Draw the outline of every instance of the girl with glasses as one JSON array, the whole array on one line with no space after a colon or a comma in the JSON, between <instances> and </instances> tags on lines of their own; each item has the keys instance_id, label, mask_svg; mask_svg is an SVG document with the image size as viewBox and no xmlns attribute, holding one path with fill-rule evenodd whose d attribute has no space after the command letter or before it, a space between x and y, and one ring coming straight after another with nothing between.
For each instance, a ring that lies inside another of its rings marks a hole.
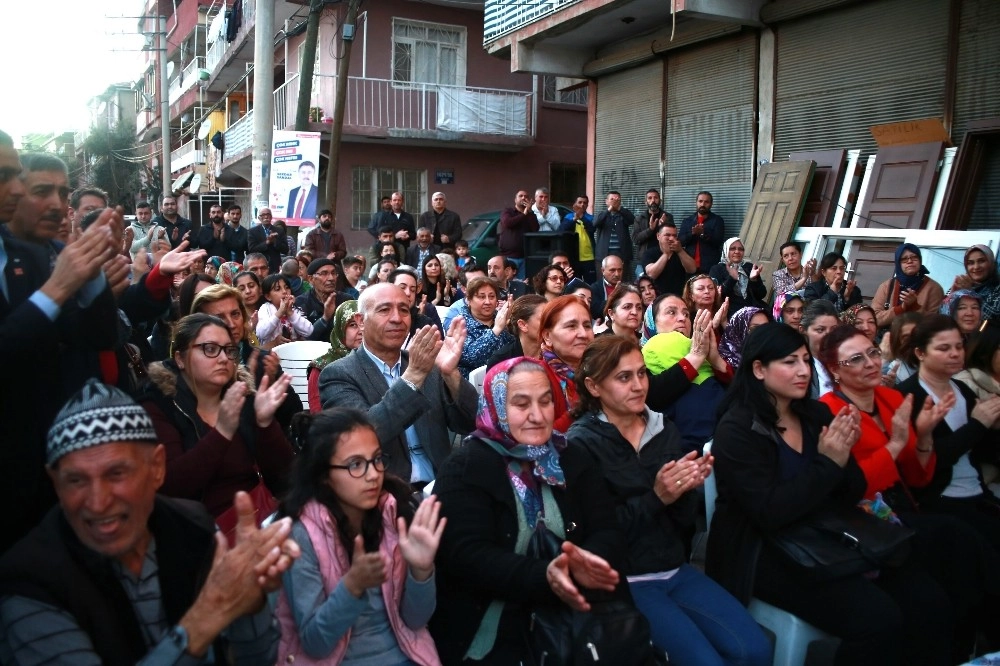
<instances>
[{"instance_id":1,"label":"girl with glasses","mask_svg":"<svg viewBox=\"0 0 1000 666\"><path fill-rule=\"evenodd\" d=\"M435 645L426 627L436 605L435 557L446 521L439 517L440 504L433 496L423 500L414 512L409 484L385 472L386 460L372 424L361 411L336 407L313 415L301 414L292 425L303 449L292 470L289 490L279 512L294 518L292 532L302 551L296 566L285 573L277 610L281 630L278 663L369 663L435 665L440 663Z\"/></svg>"},{"instance_id":2,"label":"girl with glasses","mask_svg":"<svg viewBox=\"0 0 1000 666\"><path fill-rule=\"evenodd\" d=\"M152 418L158 437L166 448L167 470L162 492L166 495L200 501L216 517L231 507L235 491L252 491L261 479L273 494L284 491L286 475L294 454L276 418L276 412L285 400L291 379L286 375L273 382L265 375L258 388L249 372L239 365L239 351L225 322L214 316L198 313L182 318L175 327L170 359L150 365L148 371L151 384L139 401Z\"/></svg>"}]
</instances>

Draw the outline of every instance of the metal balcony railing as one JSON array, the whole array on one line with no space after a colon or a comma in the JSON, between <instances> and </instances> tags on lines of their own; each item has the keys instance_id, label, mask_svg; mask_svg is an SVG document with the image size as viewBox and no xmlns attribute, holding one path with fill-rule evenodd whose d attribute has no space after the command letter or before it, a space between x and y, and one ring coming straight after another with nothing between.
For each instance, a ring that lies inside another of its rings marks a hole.
<instances>
[{"instance_id":1,"label":"metal balcony railing","mask_svg":"<svg viewBox=\"0 0 1000 666\"><path fill-rule=\"evenodd\" d=\"M505 34L516 30L541 18L580 1L581 0L520 0L516 2L509 2L505 0L486 0L484 8L484 44L488 44Z\"/></svg>"},{"instance_id":2,"label":"metal balcony railing","mask_svg":"<svg viewBox=\"0 0 1000 666\"><path fill-rule=\"evenodd\" d=\"M229 159L246 150L252 148L253 144L253 109L251 111L231 125L224 133L224 161L228 161Z\"/></svg>"},{"instance_id":3,"label":"metal balcony railing","mask_svg":"<svg viewBox=\"0 0 1000 666\"><path fill-rule=\"evenodd\" d=\"M194 86L199 79L198 74L198 70L204 66L205 59L197 55L181 72L170 84L168 90L168 100L171 105L177 102L185 92Z\"/></svg>"},{"instance_id":4,"label":"metal balcony railing","mask_svg":"<svg viewBox=\"0 0 1000 666\"><path fill-rule=\"evenodd\" d=\"M532 92L501 89L402 82L382 79L348 77L344 124L348 127L382 128L402 133L414 131L469 133L514 137L534 137L533 111L534 97ZM285 129L294 123L298 95L299 77L295 75L274 92L275 128ZM332 115L336 76L318 75L314 77L311 106L320 107L325 115Z\"/></svg>"},{"instance_id":5,"label":"metal balcony railing","mask_svg":"<svg viewBox=\"0 0 1000 666\"><path fill-rule=\"evenodd\" d=\"M255 16L256 0L236 0L242 3L242 19L236 37L232 43L226 41L225 32L217 36L206 54L204 67L210 72L214 73L219 64L225 62L225 55L230 46L236 43L247 33L252 30L255 22ZM216 6L214 2L209 9L210 16ZM222 2L220 11L225 11L225 2Z\"/></svg>"},{"instance_id":6,"label":"metal balcony railing","mask_svg":"<svg viewBox=\"0 0 1000 666\"><path fill-rule=\"evenodd\" d=\"M197 145L198 140L191 140L172 152L170 165L173 172L179 171L193 165L205 164L205 154L203 149L199 149Z\"/></svg>"}]
</instances>

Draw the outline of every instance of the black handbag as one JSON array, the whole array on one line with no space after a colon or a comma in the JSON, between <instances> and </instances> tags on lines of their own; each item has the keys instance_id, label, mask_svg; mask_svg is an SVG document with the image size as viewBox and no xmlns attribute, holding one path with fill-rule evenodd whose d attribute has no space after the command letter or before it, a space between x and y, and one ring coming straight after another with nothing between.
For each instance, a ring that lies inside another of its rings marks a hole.
<instances>
[{"instance_id":1,"label":"black handbag","mask_svg":"<svg viewBox=\"0 0 1000 666\"><path fill-rule=\"evenodd\" d=\"M807 576L817 581L831 580L902 565L910 555L910 541L916 533L910 528L888 522L854 507L823 511L785 529L770 537L769 544Z\"/></svg>"},{"instance_id":2,"label":"black handbag","mask_svg":"<svg viewBox=\"0 0 1000 666\"><path fill-rule=\"evenodd\" d=\"M536 666L580 666L588 664L624 664L646 666L655 663L648 621L629 600L591 601L591 610L587 612L575 611L564 605L535 608L531 613L528 631L528 641ZM526 555L548 562L560 554L562 541L539 521L528 543Z\"/></svg>"}]
</instances>

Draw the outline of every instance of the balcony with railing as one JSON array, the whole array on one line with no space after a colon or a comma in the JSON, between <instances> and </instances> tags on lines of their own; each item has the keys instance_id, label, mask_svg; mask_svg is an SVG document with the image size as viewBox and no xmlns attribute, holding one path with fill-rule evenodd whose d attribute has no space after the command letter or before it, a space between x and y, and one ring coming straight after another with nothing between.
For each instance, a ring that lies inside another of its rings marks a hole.
<instances>
[{"instance_id":1,"label":"balcony with railing","mask_svg":"<svg viewBox=\"0 0 1000 666\"><path fill-rule=\"evenodd\" d=\"M253 111L251 111L231 125L224 133L224 150L223 161L228 162L244 153L253 147Z\"/></svg>"},{"instance_id":2,"label":"balcony with railing","mask_svg":"<svg viewBox=\"0 0 1000 666\"><path fill-rule=\"evenodd\" d=\"M205 153L204 149L198 147L199 140L194 139L189 141L171 153L171 160L170 164L173 172L177 172L193 165L201 165L205 163Z\"/></svg>"},{"instance_id":3,"label":"balcony with railing","mask_svg":"<svg viewBox=\"0 0 1000 666\"><path fill-rule=\"evenodd\" d=\"M168 102L172 105L178 101L185 92L193 87L199 81L199 70L205 67L205 59L200 56L196 56L192 60L170 84L168 90Z\"/></svg>"},{"instance_id":4,"label":"balcony with railing","mask_svg":"<svg viewBox=\"0 0 1000 666\"><path fill-rule=\"evenodd\" d=\"M570 5L580 2L582 0L519 0L519 2L509 2L505 0L486 0L484 10L484 44L488 44L504 35L515 31L546 16L550 15Z\"/></svg>"},{"instance_id":5,"label":"balcony with railing","mask_svg":"<svg viewBox=\"0 0 1000 666\"><path fill-rule=\"evenodd\" d=\"M507 143L511 140L532 140L535 133L535 99L531 91L401 82L382 79L348 77L343 133L392 138L423 139L442 141L469 141ZM300 78L295 75L274 92L275 128L286 129L294 123ZM336 76L316 75L314 81L310 106L320 107L325 115L332 115Z\"/></svg>"}]
</instances>

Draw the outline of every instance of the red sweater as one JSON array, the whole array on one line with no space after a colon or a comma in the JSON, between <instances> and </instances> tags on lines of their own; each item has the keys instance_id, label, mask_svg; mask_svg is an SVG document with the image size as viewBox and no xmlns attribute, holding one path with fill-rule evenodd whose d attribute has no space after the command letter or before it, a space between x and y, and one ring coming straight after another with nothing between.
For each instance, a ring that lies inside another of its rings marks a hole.
<instances>
[{"instance_id":1,"label":"red sweater","mask_svg":"<svg viewBox=\"0 0 1000 666\"><path fill-rule=\"evenodd\" d=\"M900 481L911 487L924 487L931 481L935 470L936 455L932 453L926 467L922 466L917 457L916 446L916 435L911 425L907 442L895 461L886 447L890 439L893 415L905 398L901 393L891 388L879 386L875 388L875 408L889 433L883 431L873 417L861 411L861 436L852 449L852 454L864 473L867 483L865 499L874 499L875 493L883 491ZM848 403L835 393L831 392L820 397L820 401L826 404L834 415Z\"/></svg>"}]
</instances>

